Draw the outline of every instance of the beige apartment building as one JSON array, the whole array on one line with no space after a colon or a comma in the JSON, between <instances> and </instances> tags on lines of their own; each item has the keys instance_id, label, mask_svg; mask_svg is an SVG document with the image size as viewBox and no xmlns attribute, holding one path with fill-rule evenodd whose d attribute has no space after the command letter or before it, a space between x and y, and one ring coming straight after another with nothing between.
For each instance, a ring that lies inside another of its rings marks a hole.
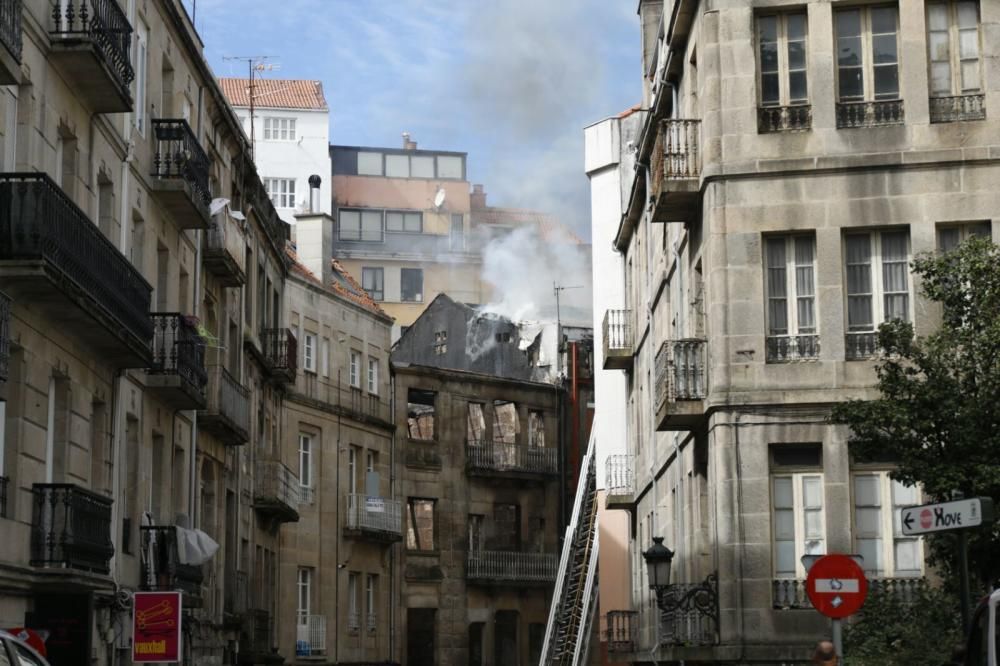
<instances>
[{"instance_id":1,"label":"beige apartment building","mask_svg":"<svg viewBox=\"0 0 1000 666\"><path fill-rule=\"evenodd\" d=\"M905 594L927 574L922 540L903 536L893 520L899 506L919 503L919 492L888 479L891 464L861 465L850 457L845 429L826 422L832 403L873 395L876 328L891 317L914 322L918 335L935 329L938 314L922 297L907 264L917 252L945 251L970 235L996 236L1000 143L995 111L1000 108L999 6L993 2L917 0L861 4L836 2L764 3L643 0L638 6L642 26L643 100L638 132L632 136L627 116L611 118L588 128L588 175L612 206L594 216L595 263L615 270L616 293L600 293L594 309L605 310L601 373L625 373L622 396L597 379L597 422L622 409L626 415L621 441L605 439L607 508L629 512L632 528L622 536L621 554L630 565L630 599L601 607L604 644L611 662L762 663L805 662L816 639L829 635L829 624L810 608L804 590L803 554L857 553L874 584ZM656 610L641 554L656 535L675 553L667 613ZM603 238L613 241L614 251L600 256Z\"/></svg>"}]
</instances>

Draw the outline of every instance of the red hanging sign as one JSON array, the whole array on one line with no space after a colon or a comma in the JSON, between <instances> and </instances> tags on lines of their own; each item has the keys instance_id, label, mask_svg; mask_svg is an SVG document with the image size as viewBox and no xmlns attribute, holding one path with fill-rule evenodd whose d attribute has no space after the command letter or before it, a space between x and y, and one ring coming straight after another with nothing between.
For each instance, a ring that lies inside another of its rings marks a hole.
<instances>
[{"instance_id":1,"label":"red hanging sign","mask_svg":"<svg viewBox=\"0 0 1000 666\"><path fill-rule=\"evenodd\" d=\"M135 592L133 598L133 663L179 663L181 659L181 592Z\"/></svg>"}]
</instances>

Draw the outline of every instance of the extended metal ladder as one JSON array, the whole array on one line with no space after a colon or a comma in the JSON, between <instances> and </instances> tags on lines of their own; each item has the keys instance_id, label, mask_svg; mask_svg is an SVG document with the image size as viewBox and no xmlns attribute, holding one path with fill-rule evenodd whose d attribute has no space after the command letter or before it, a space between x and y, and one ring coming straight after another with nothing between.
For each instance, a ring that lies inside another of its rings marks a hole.
<instances>
[{"instance_id":1,"label":"extended metal ladder","mask_svg":"<svg viewBox=\"0 0 1000 666\"><path fill-rule=\"evenodd\" d=\"M586 663L589 649L591 628L597 605L598 551L595 440L592 434L582 466L571 519L567 528L555 587L539 666L581 666Z\"/></svg>"}]
</instances>

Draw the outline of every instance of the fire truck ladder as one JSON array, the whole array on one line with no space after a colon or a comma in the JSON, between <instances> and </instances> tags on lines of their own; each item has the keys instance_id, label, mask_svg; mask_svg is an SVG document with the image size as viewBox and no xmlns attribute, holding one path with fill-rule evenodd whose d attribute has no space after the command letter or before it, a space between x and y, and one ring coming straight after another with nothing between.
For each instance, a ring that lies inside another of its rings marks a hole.
<instances>
[{"instance_id":1,"label":"fire truck ladder","mask_svg":"<svg viewBox=\"0 0 1000 666\"><path fill-rule=\"evenodd\" d=\"M558 574L550 608L550 612L539 666L580 666L586 663L590 642L590 632L597 605L598 550L596 473L595 468L595 441L592 434L581 468L582 472L577 489L572 516L566 531Z\"/></svg>"}]
</instances>

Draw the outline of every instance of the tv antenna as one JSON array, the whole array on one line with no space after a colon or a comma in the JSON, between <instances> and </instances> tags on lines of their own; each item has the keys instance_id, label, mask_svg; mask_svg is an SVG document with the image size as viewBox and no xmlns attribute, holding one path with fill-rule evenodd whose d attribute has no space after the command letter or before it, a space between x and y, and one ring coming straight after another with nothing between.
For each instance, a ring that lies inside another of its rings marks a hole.
<instances>
[{"instance_id":1,"label":"tv antenna","mask_svg":"<svg viewBox=\"0 0 1000 666\"><path fill-rule=\"evenodd\" d=\"M269 60L275 59L279 56L263 55L253 56L224 56L223 61L238 61L247 63L249 75L248 92L250 124L250 145L251 159L253 160L255 156L255 108L254 101L259 96L255 94L255 74L268 71L276 71L280 69L280 64L269 62Z\"/></svg>"}]
</instances>

